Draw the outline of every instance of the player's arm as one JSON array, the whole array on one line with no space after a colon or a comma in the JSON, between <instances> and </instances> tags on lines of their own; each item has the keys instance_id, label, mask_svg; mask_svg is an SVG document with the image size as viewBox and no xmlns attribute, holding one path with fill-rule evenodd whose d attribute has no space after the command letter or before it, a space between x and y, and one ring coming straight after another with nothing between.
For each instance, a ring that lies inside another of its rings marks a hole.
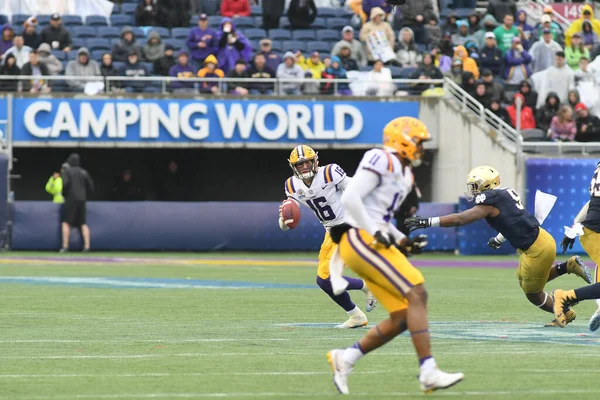
<instances>
[{"instance_id":1,"label":"player's arm","mask_svg":"<svg viewBox=\"0 0 600 400\"><path fill-rule=\"evenodd\" d=\"M336 188L340 191L345 191L347 188L352 179L352 178L346 175L341 180L336 186Z\"/></svg>"},{"instance_id":2,"label":"player's arm","mask_svg":"<svg viewBox=\"0 0 600 400\"><path fill-rule=\"evenodd\" d=\"M359 170L351 181L347 185L341 198L342 205L351 218L355 221L359 228L363 229L373 236L377 232L377 225L369 216L363 201L363 199L379 185L380 177L375 171L368 170L363 168Z\"/></svg>"},{"instance_id":3,"label":"player's arm","mask_svg":"<svg viewBox=\"0 0 600 400\"><path fill-rule=\"evenodd\" d=\"M563 251L563 254L566 253L567 249L572 249L576 240L577 234L575 229L569 230L568 227L565 227L565 235L561 241L560 245ZM573 227L578 224L581 224L586 218L589 207L589 200L581 209L578 213L575 218Z\"/></svg>"},{"instance_id":4,"label":"player's arm","mask_svg":"<svg viewBox=\"0 0 600 400\"><path fill-rule=\"evenodd\" d=\"M414 217L405 219L405 224L411 231L413 230L432 227L453 227L465 225L485 218L489 216L493 216L497 215L498 211L495 207L487 205L477 205L472 208L459 213L450 214L445 216L428 218Z\"/></svg>"}]
</instances>

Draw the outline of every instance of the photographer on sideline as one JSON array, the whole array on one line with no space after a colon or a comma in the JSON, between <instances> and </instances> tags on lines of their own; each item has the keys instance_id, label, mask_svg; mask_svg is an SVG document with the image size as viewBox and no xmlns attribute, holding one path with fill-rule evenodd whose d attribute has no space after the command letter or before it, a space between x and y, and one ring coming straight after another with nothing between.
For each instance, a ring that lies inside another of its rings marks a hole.
<instances>
[{"instance_id":1,"label":"photographer on sideline","mask_svg":"<svg viewBox=\"0 0 600 400\"><path fill-rule=\"evenodd\" d=\"M61 214L62 230L62 247L60 252L67 252L69 247L69 242L70 228L73 226L79 226L83 237L84 245L83 251L86 252L90 250L90 233L88 225L86 223L86 203L89 195L94 189L94 184L88 172L84 169L80 167L80 158L78 154L74 153L68 157L67 162L69 166L62 174L63 186L63 192L65 199Z\"/></svg>"}]
</instances>

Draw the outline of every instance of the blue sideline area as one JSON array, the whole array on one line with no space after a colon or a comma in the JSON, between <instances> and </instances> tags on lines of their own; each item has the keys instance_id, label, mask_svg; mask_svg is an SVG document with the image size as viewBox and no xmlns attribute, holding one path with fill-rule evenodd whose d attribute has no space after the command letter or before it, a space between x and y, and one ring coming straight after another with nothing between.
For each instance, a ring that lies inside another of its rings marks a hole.
<instances>
[{"instance_id":1,"label":"blue sideline area","mask_svg":"<svg viewBox=\"0 0 600 400\"><path fill-rule=\"evenodd\" d=\"M91 202L87 205L88 221L92 234L92 247L96 250L187 250L191 251L246 250L266 251L307 250L318 250L323 239L324 231L312 213L303 208L301 222L297 229L282 232L277 224L278 202L231 202L181 203L148 202L130 203L106 202ZM60 246L60 206L49 202L27 201L15 201L13 213L14 217L12 244L13 250L57 250ZM456 230L438 228L428 230L430 251L453 251L457 244ZM421 207L421 215L436 215L454 212L456 205L423 203ZM78 230L71 232L71 248L76 249L82 247Z\"/></svg>"}]
</instances>

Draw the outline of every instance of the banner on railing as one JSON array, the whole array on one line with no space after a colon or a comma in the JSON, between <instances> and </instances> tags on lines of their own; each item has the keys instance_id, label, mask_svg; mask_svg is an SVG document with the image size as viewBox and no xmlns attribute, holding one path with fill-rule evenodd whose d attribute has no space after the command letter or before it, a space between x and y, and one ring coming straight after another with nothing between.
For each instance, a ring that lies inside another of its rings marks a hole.
<instances>
[{"instance_id":1,"label":"banner on railing","mask_svg":"<svg viewBox=\"0 0 600 400\"><path fill-rule=\"evenodd\" d=\"M322 143L362 146L381 143L382 130L389 121L400 116L418 117L419 102L349 101L338 99L330 101L238 100L220 100L200 101L196 100L64 99L35 99L21 98L14 100L14 126L13 140L16 145L77 144L83 146L111 143L115 145L174 144L184 144L188 143L221 145L250 143L265 145L297 142Z\"/></svg>"}]
</instances>

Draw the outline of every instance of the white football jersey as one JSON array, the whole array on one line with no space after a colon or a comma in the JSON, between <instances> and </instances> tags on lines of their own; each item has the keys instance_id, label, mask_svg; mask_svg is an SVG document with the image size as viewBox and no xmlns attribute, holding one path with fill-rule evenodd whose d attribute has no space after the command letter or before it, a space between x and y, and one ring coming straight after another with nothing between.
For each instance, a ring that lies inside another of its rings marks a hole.
<instances>
[{"instance_id":1,"label":"white football jersey","mask_svg":"<svg viewBox=\"0 0 600 400\"><path fill-rule=\"evenodd\" d=\"M375 223L385 231L387 231L387 226L393 217L394 212L402 203L411 191L414 183L414 176L410 167L403 167L399 159L394 154L379 148L367 151L361 161L357 170L364 169L368 170L376 174L379 178L379 185L362 200L369 215ZM353 225L352 221L347 221Z\"/></svg>"},{"instance_id":2,"label":"white football jersey","mask_svg":"<svg viewBox=\"0 0 600 400\"><path fill-rule=\"evenodd\" d=\"M328 230L330 227L341 224L344 220L344 210L341 202L341 198L343 191L339 188L339 184L347 178L346 174L342 168L336 164L331 164L320 167L314 177L312 183L309 187L300 179L295 176L288 178L285 183L285 192L288 198L292 198L310 208L317 217L323 226Z\"/></svg>"}]
</instances>

